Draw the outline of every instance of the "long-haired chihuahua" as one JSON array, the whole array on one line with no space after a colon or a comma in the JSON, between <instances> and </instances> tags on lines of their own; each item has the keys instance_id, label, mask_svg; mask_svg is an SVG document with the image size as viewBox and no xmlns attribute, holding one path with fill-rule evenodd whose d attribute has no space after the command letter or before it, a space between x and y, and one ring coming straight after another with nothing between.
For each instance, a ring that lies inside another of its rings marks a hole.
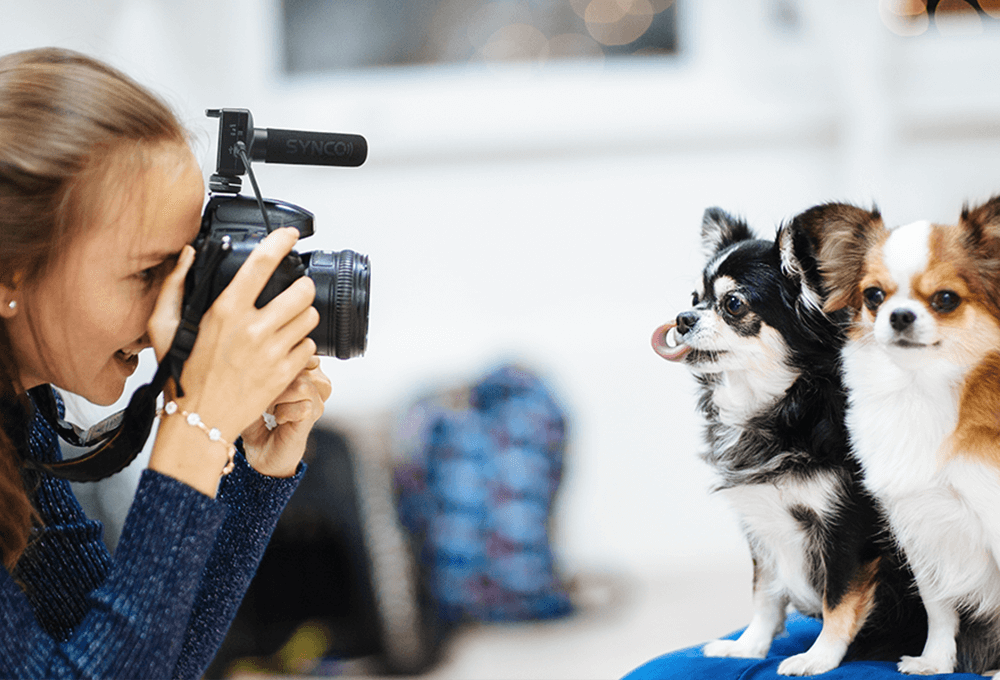
<instances>
[{"instance_id":1,"label":"long-haired chihuahua","mask_svg":"<svg viewBox=\"0 0 1000 680\"><path fill-rule=\"evenodd\" d=\"M724 495L737 511L754 561L753 614L747 629L735 640L716 640L703 649L708 656L765 657L776 634L782 632L789 603L802 613L824 619L821 633L809 650L784 660L777 670L784 675L810 675L836 668L844 658L896 659L907 650L918 650L926 630L924 613L912 584L912 577L889 538L883 515L861 481L861 468L852 456L845 421L846 399L841 377L842 320L824 313L823 287L813 250L814 214L807 212L779 228L775 239L757 239L745 223L714 207L704 214L701 237L709 254L690 307L653 333L652 347L663 358L686 365L701 385L700 408L707 422L705 459L718 473L717 493Z\"/></svg>"},{"instance_id":2,"label":"long-haired chihuahua","mask_svg":"<svg viewBox=\"0 0 1000 680\"><path fill-rule=\"evenodd\" d=\"M911 566L928 615L928 635L921 655L901 658L899 670L913 674L948 673L957 670L979 673L1000 667L1000 197L973 209L966 207L955 226L923 221L888 229L877 212L837 203L818 207L812 224L830 310L847 310L850 322L842 352L845 382L850 394L847 418L854 451L862 465L866 485L879 501Z\"/></svg>"}]
</instances>

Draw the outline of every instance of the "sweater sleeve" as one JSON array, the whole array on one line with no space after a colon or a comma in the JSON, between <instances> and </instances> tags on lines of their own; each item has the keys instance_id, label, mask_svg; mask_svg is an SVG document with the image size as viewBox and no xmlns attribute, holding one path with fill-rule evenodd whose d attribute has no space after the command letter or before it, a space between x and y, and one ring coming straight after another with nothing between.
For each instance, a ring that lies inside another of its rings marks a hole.
<instances>
[{"instance_id":1,"label":"sweater sleeve","mask_svg":"<svg viewBox=\"0 0 1000 680\"><path fill-rule=\"evenodd\" d=\"M105 583L87 595L91 608L66 641L58 642L37 623L26 595L6 570L0 571L0 678L60 678L83 677L166 678L172 673L181 650L181 642L191 616L200 578L227 513L227 506L170 477L146 469L142 476Z\"/></svg>"},{"instance_id":2,"label":"sweater sleeve","mask_svg":"<svg viewBox=\"0 0 1000 680\"><path fill-rule=\"evenodd\" d=\"M242 453L237 452L235 469L221 481L217 499L228 507L227 516L207 562L177 665L172 676L179 679L195 679L201 677L221 645L253 577L280 516L304 474L306 466L301 464L292 478L273 478L258 473L250 466Z\"/></svg>"}]
</instances>

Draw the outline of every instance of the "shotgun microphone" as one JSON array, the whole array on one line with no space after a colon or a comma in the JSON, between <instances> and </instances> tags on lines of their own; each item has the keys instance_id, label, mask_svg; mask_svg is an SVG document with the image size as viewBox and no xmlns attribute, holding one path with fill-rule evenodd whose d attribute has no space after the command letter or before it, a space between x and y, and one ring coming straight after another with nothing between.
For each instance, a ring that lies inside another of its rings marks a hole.
<instances>
[{"instance_id":1,"label":"shotgun microphone","mask_svg":"<svg viewBox=\"0 0 1000 680\"><path fill-rule=\"evenodd\" d=\"M261 160L267 163L294 164L354 167L362 165L367 157L367 143L364 137L354 134L332 133L266 128L255 128L250 149L252 160Z\"/></svg>"}]
</instances>

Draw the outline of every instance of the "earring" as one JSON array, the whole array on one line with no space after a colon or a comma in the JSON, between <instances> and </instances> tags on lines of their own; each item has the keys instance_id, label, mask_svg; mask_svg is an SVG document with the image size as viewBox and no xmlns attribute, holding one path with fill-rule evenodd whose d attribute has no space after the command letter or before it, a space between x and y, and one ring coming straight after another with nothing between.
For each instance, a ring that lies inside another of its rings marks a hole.
<instances>
[{"instance_id":1,"label":"earring","mask_svg":"<svg viewBox=\"0 0 1000 680\"><path fill-rule=\"evenodd\" d=\"M17 306L17 301L15 300L10 300L7 305L7 306L11 311L16 310Z\"/></svg>"}]
</instances>

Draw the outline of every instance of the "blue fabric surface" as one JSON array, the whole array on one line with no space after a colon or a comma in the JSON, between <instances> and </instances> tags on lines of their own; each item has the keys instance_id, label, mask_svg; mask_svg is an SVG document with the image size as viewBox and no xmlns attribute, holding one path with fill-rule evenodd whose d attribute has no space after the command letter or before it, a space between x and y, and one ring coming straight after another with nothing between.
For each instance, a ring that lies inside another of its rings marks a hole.
<instances>
[{"instance_id":1,"label":"blue fabric surface","mask_svg":"<svg viewBox=\"0 0 1000 680\"><path fill-rule=\"evenodd\" d=\"M695 680L719 680L784 679L788 677L777 674L778 666L784 658L806 651L817 637L821 628L821 622L797 614L789 615L785 634L775 638L768 656L764 659L720 658L705 657L702 653L702 645L672 652L652 660L625 675L623 680L665 680L672 679ZM899 673L894 662L863 661L846 662L834 670L813 677L827 679L858 680L884 680L890 678L944 678L968 680L976 679L981 680L982 676L965 673L958 673L928 676L910 676ZM736 632L726 638L735 639L740 633Z\"/></svg>"}]
</instances>

